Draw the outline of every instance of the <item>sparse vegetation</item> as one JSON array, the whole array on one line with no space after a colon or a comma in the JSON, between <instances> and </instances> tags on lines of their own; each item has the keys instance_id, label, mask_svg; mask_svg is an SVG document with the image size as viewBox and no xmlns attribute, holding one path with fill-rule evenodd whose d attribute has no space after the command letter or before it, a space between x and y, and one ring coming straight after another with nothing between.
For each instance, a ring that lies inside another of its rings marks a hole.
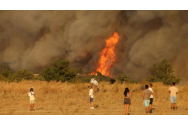
<instances>
[{"instance_id":1,"label":"sparse vegetation","mask_svg":"<svg viewBox=\"0 0 188 125\"><path fill-rule=\"evenodd\" d=\"M1 81L0 84L1 91L0 92L0 101L1 99L0 108L0 115L62 115L119 115L123 115L123 101L124 97L123 92L125 87L129 87L130 91L132 94L131 104L129 112L132 115L146 115L143 104L141 85L142 86L144 85L140 83L134 84L127 83L125 84L108 84L108 82L101 82L99 85L100 90L97 93L94 87L94 93L95 97L94 100L94 104L95 110L91 110L89 102L88 93L89 91L87 87L90 83L82 83L72 84L64 83L53 81L48 82L44 81L22 80L19 84L15 82L11 82L10 84ZM153 108L155 108L152 115L181 115L183 114L188 115L186 111L188 108L187 103L188 93L187 95L188 86L182 86L176 85L179 90L177 101L178 110L173 112L170 108L170 101L169 96L168 89L171 85L163 85L163 83L153 83L153 89L156 94L154 97ZM35 96L36 100L34 109L35 111L30 112L29 107L29 97L27 97L30 87L34 87Z\"/></svg>"},{"instance_id":2,"label":"sparse vegetation","mask_svg":"<svg viewBox=\"0 0 188 125\"><path fill-rule=\"evenodd\" d=\"M127 83L137 83L137 81L131 79L127 76L123 74L119 74L119 75L115 77L115 78L117 82L122 84L122 83L126 82Z\"/></svg>"}]
</instances>

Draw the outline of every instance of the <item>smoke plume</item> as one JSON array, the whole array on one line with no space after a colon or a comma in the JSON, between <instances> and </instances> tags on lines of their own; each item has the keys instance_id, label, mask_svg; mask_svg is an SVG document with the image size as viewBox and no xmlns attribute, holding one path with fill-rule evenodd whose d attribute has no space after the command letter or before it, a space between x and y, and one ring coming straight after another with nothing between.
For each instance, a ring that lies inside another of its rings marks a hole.
<instances>
[{"instance_id":1,"label":"smoke plume","mask_svg":"<svg viewBox=\"0 0 188 125\"><path fill-rule=\"evenodd\" d=\"M56 59L66 59L70 61L72 66L83 69L91 72L96 69L99 56L99 54L105 45L105 40L112 36L115 31L119 34L120 40L116 47L116 61L111 70L111 74L115 76L120 73L126 74L134 79L141 80L146 78L150 75L152 66L156 62L160 62L165 58L172 63L173 68L175 72L175 75L180 77L184 80L188 80L188 34L188 18L187 11L109 11L36 11L0 11L0 65L8 65L12 70L27 69L32 71L38 73L46 66L52 63Z\"/></svg>"}]
</instances>

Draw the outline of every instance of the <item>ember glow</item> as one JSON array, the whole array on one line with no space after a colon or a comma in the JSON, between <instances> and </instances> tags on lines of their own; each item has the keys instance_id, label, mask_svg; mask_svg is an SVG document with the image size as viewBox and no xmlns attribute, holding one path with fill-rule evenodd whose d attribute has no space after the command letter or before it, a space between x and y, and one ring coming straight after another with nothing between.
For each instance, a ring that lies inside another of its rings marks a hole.
<instances>
[{"instance_id":1,"label":"ember glow","mask_svg":"<svg viewBox=\"0 0 188 125\"><path fill-rule=\"evenodd\" d=\"M91 75L96 74L96 72L100 72L103 75L110 76L110 72L113 62L115 62L115 51L114 53L116 43L119 41L119 37L118 33L114 32L113 36L106 40L106 44L104 49L103 49L101 53L100 51L100 58L98 62L98 66L95 72L92 72Z\"/></svg>"}]
</instances>

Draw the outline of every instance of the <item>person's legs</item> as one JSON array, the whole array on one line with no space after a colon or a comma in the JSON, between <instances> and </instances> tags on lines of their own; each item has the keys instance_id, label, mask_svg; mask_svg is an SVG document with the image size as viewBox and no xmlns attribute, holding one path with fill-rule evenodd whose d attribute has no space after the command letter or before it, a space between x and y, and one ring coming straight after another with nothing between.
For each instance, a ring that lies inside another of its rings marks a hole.
<instances>
[{"instance_id":1,"label":"person's legs","mask_svg":"<svg viewBox=\"0 0 188 125\"><path fill-rule=\"evenodd\" d=\"M176 96L174 96L174 105L175 109L177 109L176 102Z\"/></svg>"},{"instance_id":2,"label":"person's legs","mask_svg":"<svg viewBox=\"0 0 188 125\"><path fill-rule=\"evenodd\" d=\"M30 111L32 111L32 104L30 104Z\"/></svg>"},{"instance_id":3,"label":"person's legs","mask_svg":"<svg viewBox=\"0 0 188 125\"><path fill-rule=\"evenodd\" d=\"M150 98L149 111L152 112L152 108L153 98Z\"/></svg>"},{"instance_id":4,"label":"person's legs","mask_svg":"<svg viewBox=\"0 0 188 125\"><path fill-rule=\"evenodd\" d=\"M124 115L128 115L129 105L130 104L124 104Z\"/></svg>"},{"instance_id":5,"label":"person's legs","mask_svg":"<svg viewBox=\"0 0 188 125\"><path fill-rule=\"evenodd\" d=\"M93 98L90 98L90 99L91 108L95 107L93 105Z\"/></svg>"},{"instance_id":6,"label":"person's legs","mask_svg":"<svg viewBox=\"0 0 188 125\"><path fill-rule=\"evenodd\" d=\"M173 96L170 96L171 105L171 109L173 109L173 105L174 99L173 101Z\"/></svg>"},{"instance_id":7,"label":"person's legs","mask_svg":"<svg viewBox=\"0 0 188 125\"><path fill-rule=\"evenodd\" d=\"M34 102L32 105L32 109L34 112Z\"/></svg>"},{"instance_id":8,"label":"person's legs","mask_svg":"<svg viewBox=\"0 0 188 125\"><path fill-rule=\"evenodd\" d=\"M131 105L127 104L127 116L129 111L129 106Z\"/></svg>"},{"instance_id":9,"label":"person's legs","mask_svg":"<svg viewBox=\"0 0 188 125\"><path fill-rule=\"evenodd\" d=\"M144 100L144 104L146 108L146 113L149 113L149 106L150 100Z\"/></svg>"},{"instance_id":10,"label":"person's legs","mask_svg":"<svg viewBox=\"0 0 188 125\"><path fill-rule=\"evenodd\" d=\"M124 106L124 115L126 115L126 109L127 111L126 105L125 103Z\"/></svg>"}]
</instances>

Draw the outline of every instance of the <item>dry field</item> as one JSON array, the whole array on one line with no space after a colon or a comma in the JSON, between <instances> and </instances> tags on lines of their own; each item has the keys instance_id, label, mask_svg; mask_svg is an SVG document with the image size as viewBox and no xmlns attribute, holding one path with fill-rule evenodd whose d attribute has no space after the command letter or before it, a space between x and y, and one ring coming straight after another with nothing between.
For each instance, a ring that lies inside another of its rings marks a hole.
<instances>
[{"instance_id":1,"label":"dry field","mask_svg":"<svg viewBox=\"0 0 188 125\"><path fill-rule=\"evenodd\" d=\"M56 82L53 81L49 83L40 81L23 81L19 83L10 83L0 82L0 115L123 115L124 111L124 107L123 102L124 98L123 93L125 87L129 87L129 88L132 93L132 99L129 113L132 115L146 115L143 103L141 86L145 86L144 82L137 84L115 84L111 85L108 83L99 83L99 87L100 91L94 93L94 106L97 107L93 110L90 109L89 98L88 94L89 90L87 87L89 83L70 84L66 83ZM153 89L156 94L153 104L153 113L148 115L188 115L188 86L177 86L179 93L177 99L177 103L178 109L174 111L170 109L170 102L168 90L170 86L166 86L161 83L153 83ZM29 98L27 95L31 87L35 88L34 89L36 101L35 102L35 111L29 111Z\"/></svg>"}]
</instances>

